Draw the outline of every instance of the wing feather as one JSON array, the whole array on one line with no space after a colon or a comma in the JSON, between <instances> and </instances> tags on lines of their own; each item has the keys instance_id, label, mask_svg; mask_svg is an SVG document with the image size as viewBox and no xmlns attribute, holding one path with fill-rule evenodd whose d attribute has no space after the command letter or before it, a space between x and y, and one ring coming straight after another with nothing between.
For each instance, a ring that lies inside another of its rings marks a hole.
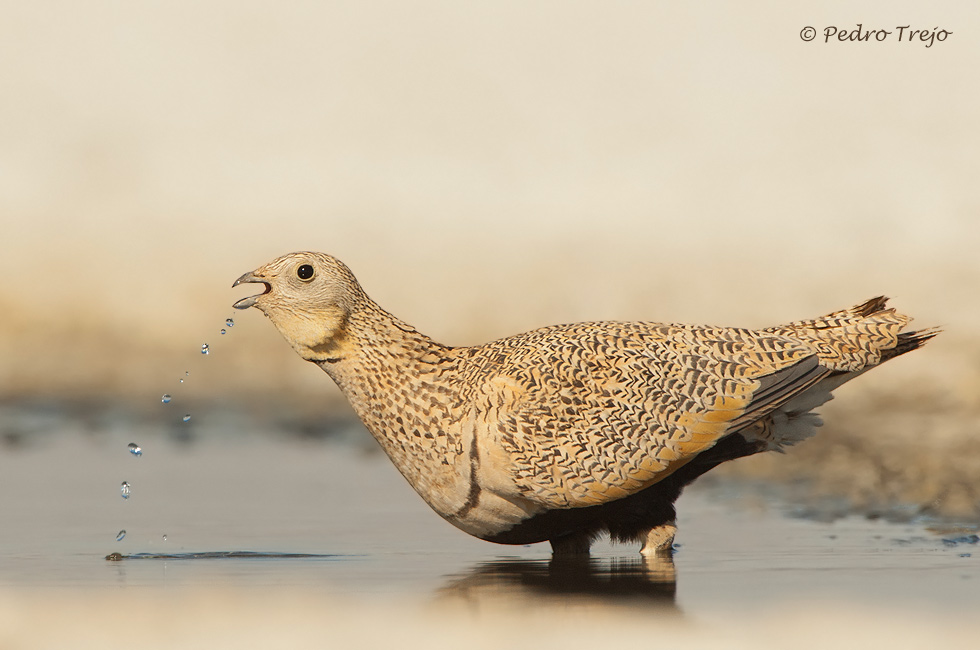
<instances>
[{"instance_id":1,"label":"wing feather","mask_svg":"<svg viewBox=\"0 0 980 650\"><path fill-rule=\"evenodd\" d=\"M816 383L830 371L820 365L812 349L797 340L769 333L733 328L713 328L635 323L585 323L535 331L531 344L540 356L530 359L506 378L508 401L495 396L497 442L508 456L511 476L521 496L555 508L582 507L608 502L634 493L668 476L721 438L757 420Z\"/></svg>"}]
</instances>

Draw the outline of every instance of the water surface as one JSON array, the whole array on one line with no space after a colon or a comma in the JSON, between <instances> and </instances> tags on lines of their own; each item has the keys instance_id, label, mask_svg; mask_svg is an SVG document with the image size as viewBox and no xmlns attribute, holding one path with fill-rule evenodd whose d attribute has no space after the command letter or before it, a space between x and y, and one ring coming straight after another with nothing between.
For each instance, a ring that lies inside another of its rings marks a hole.
<instances>
[{"instance_id":1,"label":"water surface","mask_svg":"<svg viewBox=\"0 0 980 650\"><path fill-rule=\"evenodd\" d=\"M980 547L965 529L933 529L927 521L898 524L852 517L829 523L785 516L791 508L776 496L728 482L707 481L690 489L679 502L678 548L673 560L645 561L634 547L600 543L590 561L552 562L547 544L510 547L486 543L461 533L431 512L382 456L348 444L223 435L187 444L141 431L142 457L133 457L127 446L133 432L119 431L97 439L53 434L0 452L0 593L28 608L32 598L69 598L77 608L123 597L136 610L163 597L172 606L195 599L268 598L270 593L311 603L322 599L350 611L351 621L383 602L426 609L462 607L467 616L490 612L523 619L535 612L641 613L643 620L664 619L713 628L742 618L747 604L761 617L790 608L797 613L830 604L845 611L866 607L893 617L935 615L967 624L980 609ZM118 498L121 480L131 483L130 498ZM105 561L114 552L121 561Z\"/></svg>"}]
</instances>

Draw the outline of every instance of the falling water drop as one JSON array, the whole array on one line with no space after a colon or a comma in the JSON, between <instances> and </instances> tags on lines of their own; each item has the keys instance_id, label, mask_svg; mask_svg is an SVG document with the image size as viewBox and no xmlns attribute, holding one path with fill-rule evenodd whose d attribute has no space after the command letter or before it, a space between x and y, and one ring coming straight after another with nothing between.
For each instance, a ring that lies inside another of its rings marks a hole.
<instances>
[{"instance_id":1,"label":"falling water drop","mask_svg":"<svg viewBox=\"0 0 980 650\"><path fill-rule=\"evenodd\" d=\"M203 343L201 347L201 354L206 355L210 354L209 353L209 346L207 343Z\"/></svg>"},{"instance_id":2,"label":"falling water drop","mask_svg":"<svg viewBox=\"0 0 980 650\"><path fill-rule=\"evenodd\" d=\"M142 456L142 449L138 444L134 443L130 443L128 446L130 453L135 456L138 457Z\"/></svg>"},{"instance_id":3,"label":"falling water drop","mask_svg":"<svg viewBox=\"0 0 980 650\"><path fill-rule=\"evenodd\" d=\"M126 531L127 530L123 529L118 532L116 537L116 541L120 541L124 538L126 534Z\"/></svg>"},{"instance_id":4,"label":"falling water drop","mask_svg":"<svg viewBox=\"0 0 980 650\"><path fill-rule=\"evenodd\" d=\"M182 421L186 423L187 422L191 419L191 415L189 414L185 414L182 419Z\"/></svg>"},{"instance_id":5,"label":"falling water drop","mask_svg":"<svg viewBox=\"0 0 980 650\"><path fill-rule=\"evenodd\" d=\"M232 318L228 318L225 322L226 326L229 328L233 327L234 326L234 322Z\"/></svg>"},{"instance_id":6,"label":"falling water drop","mask_svg":"<svg viewBox=\"0 0 980 650\"><path fill-rule=\"evenodd\" d=\"M172 398L173 397L169 394L164 394L162 397L162 403L166 404L171 402Z\"/></svg>"},{"instance_id":7,"label":"falling water drop","mask_svg":"<svg viewBox=\"0 0 980 650\"><path fill-rule=\"evenodd\" d=\"M121 489L120 490L122 498L128 499L131 491L129 482L123 481L121 485Z\"/></svg>"}]
</instances>

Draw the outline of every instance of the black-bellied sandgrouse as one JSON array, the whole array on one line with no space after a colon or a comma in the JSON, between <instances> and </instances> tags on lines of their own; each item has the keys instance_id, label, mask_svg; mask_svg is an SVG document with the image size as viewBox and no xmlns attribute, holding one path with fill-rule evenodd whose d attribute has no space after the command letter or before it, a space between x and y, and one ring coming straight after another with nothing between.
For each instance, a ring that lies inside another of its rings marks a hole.
<instances>
[{"instance_id":1,"label":"black-bellied sandgrouse","mask_svg":"<svg viewBox=\"0 0 980 650\"><path fill-rule=\"evenodd\" d=\"M594 538L606 531L617 541L643 541L643 554L668 553L675 529L674 502L686 484L724 461L796 443L812 435L821 422L811 411L831 398L831 391L864 371L918 347L938 333L936 329L901 333L911 318L886 308L883 297L817 319L757 330L638 322L591 322L547 327L473 347L446 347L425 336L372 302L345 264L324 253L300 252L286 255L242 276L233 284L264 283L264 293L239 300L234 307L261 309L301 357L318 365L334 379L372 435L416 491L442 517L465 532L488 541L514 545L550 541L555 553L587 553Z\"/></svg>"}]
</instances>

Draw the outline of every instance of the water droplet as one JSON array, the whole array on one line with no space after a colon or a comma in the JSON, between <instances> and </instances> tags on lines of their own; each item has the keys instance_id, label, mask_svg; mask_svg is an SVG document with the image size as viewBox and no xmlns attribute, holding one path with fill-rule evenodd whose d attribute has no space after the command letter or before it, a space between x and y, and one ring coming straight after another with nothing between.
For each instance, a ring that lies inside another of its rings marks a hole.
<instances>
[{"instance_id":1,"label":"water droplet","mask_svg":"<svg viewBox=\"0 0 980 650\"><path fill-rule=\"evenodd\" d=\"M141 447L135 443L130 443L128 446L130 453L136 457L140 457L143 453Z\"/></svg>"},{"instance_id":2,"label":"water droplet","mask_svg":"<svg viewBox=\"0 0 980 650\"><path fill-rule=\"evenodd\" d=\"M201 347L201 352L204 356L209 354L209 346L207 343L203 343Z\"/></svg>"},{"instance_id":3,"label":"water droplet","mask_svg":"<svg viewBox=\"0 0 980 650\"><path fill-rule=\"evenodd\" d=\"M232 318L228 318L225 322L226 326L229 328L233 327L234 326L234 322Z\"/></svg>"},{"instance_id":4,"label":"water droplet","mask_svg":"<svg viewBox=\"0 0 980 650\"><path fill-rule=\"evenodd\" d=\"M184 383L184 379L182 377L180 380L179 378L179 383Z\"/></svg>"},{"instance_id":5,"label":"water droplet","mask_svg":"<svg viewBox=\"0 0 980 650\"><path fill-rule=\"evenodd\" d=\"M189 376L190 372L189 374L189 371L185 371L185 376Z\"/></svg>"},{"instance_id":6,"label":"water droplet","mask_svg":"<svg viewBox=\"0 0 980 650\"><path fill-rule=\"evenodd\" d=\"M185 414L182 419L183 422L187 422L191 419L191 415L189 414Z\"/></svg>"},{"instance_id":7,"label":"water droplet","mask_svg":"<svg viewBox=\"0 0 980 650\"><path fill-rule=\"evenodd\" d=\"M126 534L126 531L127 530L123 529L118 532L116 537L116 541L120 541L124 538Z\"/></svg>"},{"instance_id":8,"label":"water droplet","mask_svg":"<svg viewBox=\"0 0 980 650\"><path fill-rule=\"evenodd\" d=\"M221 336L222 335L226 334L226 330L222 328L220 331Z\"/></svg>"},{"instance_id":9,"label":"water droplet","mask_svg":"<svg viewBox=\"0 0 980 650\"><path fill-rule=\"evenodd\" d=\"M173 397L169 394L164 394L162 397L162 403L166 404L171 402L172 398Z\"/></svg>"},{"instance_id":10,"label":"water droplet","mask_svg":"<svg viewBox=\"0 0 980 650\"><path fill-rule=\"evenodd\" d=\"M131 490L130 489L130 484L125 481L121 483L121 488L120 490L122 498L127 499L129 498Z\"/></svg>"},{"instance_id":11,"label":"water droplet","mask_svg":"<svg viewBox=\"0 0 980 650\"><path fill-rule=\"evenodd\" d=\"M167 535L165 534L162 535L162 539L165 543L167 540Z\"/></svg>"}]
</instances>

